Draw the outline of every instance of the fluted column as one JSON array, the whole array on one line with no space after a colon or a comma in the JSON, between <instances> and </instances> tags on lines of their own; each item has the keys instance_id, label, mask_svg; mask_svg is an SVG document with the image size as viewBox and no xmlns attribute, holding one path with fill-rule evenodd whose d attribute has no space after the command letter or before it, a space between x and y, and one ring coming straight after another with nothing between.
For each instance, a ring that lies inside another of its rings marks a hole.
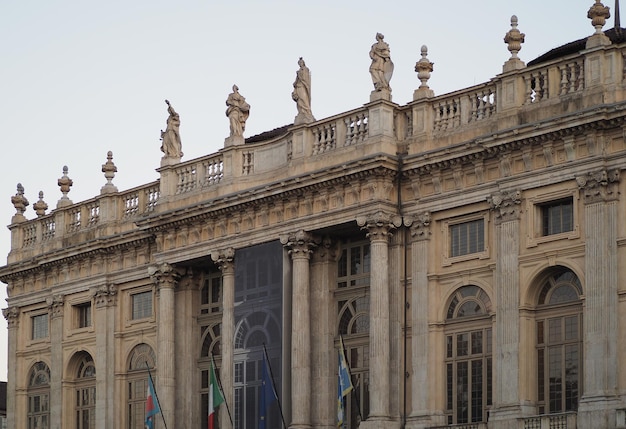
<instances>
[{"instance_id":1,"label":"fluted column","mask_svg":"<svg viewBox=\"0 0 626 429\"><path fill-rule=\"evenodd\" d=\"M292 308L292 323L291 327L292 337L291 351L292 355L291 367L292 371L291 398L292 402L292 417L290 428L311 428L311 331L310 302L309 261L316 244L311 234L301 230L294 234L281 238L281 242L287 247L292 260L293 271Z\"/></svg>"},{"instance_id":2,"label":"fluted column","mask_svg":"<svg viewBox=\"0 0 626 429\"><path fill-rule=\"evenodd\" d=\"M234 381L234 372L233 368L234 356L234 345L235 325L234 308L235 286L235 250L231 248L220 251L212 256L213 261L217 264L222 273L222 311L221 334L221 345L222 357L220 375L226 402L231 408L235 406L233 401ZM232 428L226 407L220 407L220 427L225 429Z\"/></svg>"},{"instance_id":3,"label":"fluted column","mask_svg":"<svg viewBox=\"0 0 626 429\"><path fill-rule=\"evenodd\" d=\"M173 267L167 263L163 263L149 267L149 273L158 290L159 298L158 331L157 335L158 341L157 354L157 381L159 400L161 407L161 411L166 422L170 422L170 426L176 424L175 391L176 386L175 367L176 346L175 341L175 290L179 275Z\"/></svg>"},{"instance_id":4,"label":"fluted column","mask_svg":"<svg viewBox=\"0 0 626 429\"><path fill-rule=\"evenodd\" d=\"M371 267L370 276L370 300L369 371L370 413L365 427L373 427L381 422L390 420L390 324L390 301L388 268L389 264L388 248L392 230L401 224L401 218L393 218L388 214L380 211L371 215L357 218L357 223L363 230L367 231L367 236L370 240Z\"/></svg>"},{"instance_id":5,"label":"fluted column","mask_svg":"<svg viewBox=\"0 0 626 429\"><path fill-rule=\"evenodd\" d=\"M11 306L2 310L3 315L7 321L8 329L8 356L7 389L8 394L6 399L7 423L7 428L13 428L18 427L16 424L16 402L14 392L16 392L17 366L17 339L19 323L19 317L20 313L19 308L15 306ZM26 384L27 380L22 380L20 384ZM21 418L25 425L25 418ZM26 410L26 406L23 408Z\"/></svg>"},{"instance_id":6,"label":"fluted column","mask_svg":"<svg viewBox=\"0 0 626 429\"><path fill-rule=\"evenodd\" d=\"M599 408L608 408L607 401L614 401L617 387L617 305L618 301L617 288L618 271L617 250L618 194L619 170L611 171L603 170L576 178L584 202L585 244L585 283L584 287L585 303L584 326L584 389L580 404L581 417L584 424L591 424L601 426L608 416L597 413Z\"/></svg>"},{"instance_id":7,"label":"fluted column","mask_svg":"<svg viewBox=\"0 0 626 429\"><path fill-rule=\"evenodd\" d=\"M51 358L50 399L50 427L61 427L62 419L62 374L64 365L63 361L62 346L63 329L64 299L64 295L56 295L47 299L47 303L50 314L50 332Z\"/></svg>"},{"instance_id":8,"label":"fluted column","mask_svg":"<svg viewBox=\"0 0 626 429\"><path fill-rule=\"evenodd\" d=\"M409 418L409 427L423 427L431 422L430 411L430 395L431 391L429 373L429 333L428 316L429 310L428 287L428 277L429 249L431 232L430 227L431 218L430 213L426 212L405 218L405 225L410 227L411 245L411 272L412 284L410 302L412 324L411 351L412 358L411 367L412 371L411 388L411 412Z\"/></svg>"},{"instance_id":9,"label":"fluted column","mask_svg":"<svg viewBox=\"0 0 626 429\"><path fill-rule=\"evenodd\" d=\"M508 421L499 426L497 422L495 427L507 427L520 414L519 385L519 299L520 291L519 268L519 224L521 204L521 193L518 191L496 192L488 198L495 220L495 253L496 261L494 282L496 307L496 341L494 345L495 383L493 388L494 406L491 414L492 420Z\"/></svg>"},{"instance_id":10,"label":"fluted column","mask_svg":"<svg viewBox=\"0 0 626 429\"><path fill-rule=\"evenodd\" d=\"M93 289L93 295L95 304L94 319L93 319L96 337L96 355L94 359L96 370L96 427L102 429L109 428L115 426L115 405L114 394L115 366L114 343L115 324L114 309L117 291L116 286L111 284L105 284Z\"/></svg>"}]
</instances>

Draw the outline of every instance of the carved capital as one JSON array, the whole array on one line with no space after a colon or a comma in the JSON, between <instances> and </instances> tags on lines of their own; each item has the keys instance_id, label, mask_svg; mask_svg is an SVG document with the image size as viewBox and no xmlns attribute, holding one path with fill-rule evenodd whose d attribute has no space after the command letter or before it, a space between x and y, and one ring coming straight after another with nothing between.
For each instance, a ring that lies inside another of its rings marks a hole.
<instances>
[{"instance_id":1,"label":"carved capital","mask_svg":"<svg viewBox=\"0 0 626 429\"><path fill-rule=\"evenodd\" d=\"M366 236L372 241L377 241L379 240L388 241L391 236L394 229L402 225L402 218L399 216L390 214L382 211L377 212L369 215L362 216L358 216L356 220L361 229L367 231Z\"/></svg>"},{"instance_id":2,"label":"carved capital","mask_svg":"<svg viewBox=\"0 0 626 429\"><path fill-rule=\"evenodd\" d=\"M6 308L2 309L3 316L7 321L8 327L9 329L18 327L19 321L19 316L20 312L19 308L15 306L13 306Z\"/></svg>"},{"instance_id":3,"label":"carved capital","mask_svg":"<svg viewBox=\"0 0 626 429\"><path fill-rule=\"evenodd\" d=\"M109 305L114 303L117 293L117 287L113 284L104 284L93 289L93 295L96 308L105 307Z\"/></svg>"},{"instance_id":4,"label":"carved capital","mask_svg":"<svg viewBox=\"0 0 626 429\"><path fill-rule=\"evenodd\" d=\"M175 288L177 283L181 276L181 275L174 267L167 263L160 263L148 267L148 273L151 278L153 282L159 289L164 288Z\"/></svg>"},{"instance_id":5,"label":"carved capital","mask_svg":"<svg viewBox=\"0 0 626 429\"><path fill-rule=\"evenodd\" d=\"M235 259L235 248L228 248L220 250L215 254L211 254L211 257L214 263L216 263L223 274L233 274L235 266L234 267Z\"/></svg>"},{"instance_id":6,"label":"carved capital","mask_svg":"<svg viewBox=\"0 0 626 429\"><path fill-rule=\"evenodd\" d=\"M584 199L585 204L590 204L600 202L605 202L617 200L619 195L618 186L620 179L620 171L616 169L611 171L603 170L595 172L591 172L586 175L576 177L576 181Z\"/></svg>"},{"instance_id":7,"label":"carved capital","mask_svg":"<svg viewBox=\"0 0 626 429\"><path fill-rule=\"evenodd\" d=\"M314 252L313 257L315 262L334 262L338 261L340 255L339 251L340 249L339 242L330 238L331 237L325 236L321 241Z\"/></svg>"},{"instance_id":8,"label":"carved capital","mask_svg":"<svg viewBox=\"0 0 626 429\"><path fill-rule=\"evenodd\" d=\"M46 303L50 311L52 318L62 317L64 308L64 296L61 294L51 296L46 299Z\"/></svg>"},{"instance_id":9,"label":"carved capital","mask_svg":"<svg viewBox=\"0 0 626 429\"><path fill-rule=\"evenodd\" d=\"M312 234L303 230L299 230L298 232L291 234L285 235L280 238L281 242L287 249L292 259L304 258L309 259L314 250L320 242L320 240Z\"/></svg>"},{"instance_id":10,"label":"carved capital","mask_svg":"<svg viewBox=\"0 0 626 429\"><path fill-rule=\"evenodd\" d=\"M505 222L519 219L521 211L521 191L515 190L509 191L497 192L488 197L487 200L495 214L496 222Z\"/></svg>"},{"instance_id":11,"label":"carved capital","mask_svg":"<svg viewBox=\"0 0 626 429\"><path fill-rule=\"evenodd\" d=\"M430 222L431 224L431 217L430 212L423 212L412 215L406 216L404 219L404 226L410 227L410 231L411 237L413 241L417 241L426 240L430 239L431 233Z\"/></svg>"}]
</instances>

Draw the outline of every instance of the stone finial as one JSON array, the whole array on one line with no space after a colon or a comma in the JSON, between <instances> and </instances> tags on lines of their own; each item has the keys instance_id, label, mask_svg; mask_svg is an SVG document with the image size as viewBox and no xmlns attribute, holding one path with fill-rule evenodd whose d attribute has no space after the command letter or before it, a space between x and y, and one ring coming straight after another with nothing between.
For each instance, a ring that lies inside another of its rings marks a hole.
<instances>
[{"instance_id":1,"label":"stone finial","mask_svg":"<svg viewBox=\"0 0 626 429\"><path fill-rule=\"evenodd\" d=\"M24 188L22 184L18 182L17 187L17 192L15 196L11 197L11 201L14 206L16 210L16 214L13 217L13 222L26 220L23 215L29 203L24 194Z\"/></svg>"},{"instance_id":2,"label":"stone finial","mask_svg":"<svg viewBox=\"0 0 626 429\"><path fill-rule=\"evenodd\" d=\"M595 34L603 34L602 29L606 22L606 19L610 18L610 8L602 4L600 0L595 0L595 4L590 8L588 12L587 17L592 20L592 25L595 29Z\"/></svg>"},{"instance_id":3,"label":"stone finial","mask_svg":"<svg viewBox=\"0 0 626 429\"><path fill-rule=\"evenodd\" d=\"M68 167L63 165L63 176L58 179L58 185L63 195L62 196L57 203L57 208L67 206L73 204L71 200L67 196L73 183L73 182L68 176Z\"/></svg>"},{"instance_id":4,"label":"stone finial","mask_svg":"<svg viewBox=\"0 0 626 429\"><path fill-rule=\"evenodd\" d=\"M421 59L416 62L415 67L415 71L417 72L417 76L421 83L418 89L414 93L414 100L421 98L431 97L434 96L434 92L428 86L427 82L430 77L433 70L434 63L430 62L427 57L428 53L428 49L426 45L421 45Z\"/></svg>"},{"instance_id":5,"label":"stone finial","mask_svg":"<svg viewBox=\"0 0 626 429\"><path fill-rule=\"evenodd\" d=\"M43 191L39 191L39 199L37 202L33 204L33 208L35 211L38 217L40 217L44 216L46 211L48 208L47 202L46 204L43 199L44 195Z\"/></svg>"},{"instance_id":6,"label":"stone finial","mask_svg":"<svg viewBox=\"0 0 626 429\"><path fill-rule=\"evenodd\" d=\"M101 189L101 194L117 192L118 191L117 187L113 185L112 180L115 176L116 171L117 173L117 168L113 162L113 155L112 151L107 151L107 162L102 165L102 171L107 181L107 182Z\"/></svg>"},{"instance_id":7,"label":"stone finial","mask_svg":"<svg viewBox=\"0 0 626 429\"><path fill-rule=\"evenodd\" d=\"M510 60L517 60L518 58L517 54L521 49L521 44L524 43L525 34L520 32L517 27L518 25L518 19L516 15L512 15L511 18L511 29L506 34L504 38L504 42L508 45L508 49L512 55Z\"/></svg>"}]
</instances>

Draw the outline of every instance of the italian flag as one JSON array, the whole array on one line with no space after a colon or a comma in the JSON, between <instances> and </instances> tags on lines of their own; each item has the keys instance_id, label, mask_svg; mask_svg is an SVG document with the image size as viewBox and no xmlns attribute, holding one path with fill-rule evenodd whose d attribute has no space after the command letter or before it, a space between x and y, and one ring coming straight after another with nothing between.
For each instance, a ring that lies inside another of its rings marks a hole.
<instances>
[{"instance_id":1,"label":"italian flag","mask_svg":"<svg viewBox=\"0 0 626 429\"><path fill-rule=\"evenodd\" d=\"M215 427L214 423L215 415L216 414L215 410L220 404L224 402L223 396L218 384L213 363L211 361L210 370L209 399L209 406L208 410L209 414L208 419L208 429L214 429Z\"/></svg>"}]
</instances>

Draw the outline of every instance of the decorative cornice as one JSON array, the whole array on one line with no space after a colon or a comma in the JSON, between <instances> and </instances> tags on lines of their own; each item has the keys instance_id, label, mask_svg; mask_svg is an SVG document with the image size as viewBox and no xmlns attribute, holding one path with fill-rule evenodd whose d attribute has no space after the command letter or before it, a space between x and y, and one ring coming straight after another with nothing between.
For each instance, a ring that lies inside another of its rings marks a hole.
<instances>
[{"instance_id":1,"label":"decorative cornice","mask_svg":"<svg viewBox=\"0 0 626 429\"><path fill-rule=\"evenodd\" d=\"M579 189L582 193L585 204L590 204L600 202L616 201L619 197L618 186L620 179L620 170L617 169L609 171L603 169L595 172L590 172L583 176L576 177L576 181Z\"/></svg>"}]
</instances>

